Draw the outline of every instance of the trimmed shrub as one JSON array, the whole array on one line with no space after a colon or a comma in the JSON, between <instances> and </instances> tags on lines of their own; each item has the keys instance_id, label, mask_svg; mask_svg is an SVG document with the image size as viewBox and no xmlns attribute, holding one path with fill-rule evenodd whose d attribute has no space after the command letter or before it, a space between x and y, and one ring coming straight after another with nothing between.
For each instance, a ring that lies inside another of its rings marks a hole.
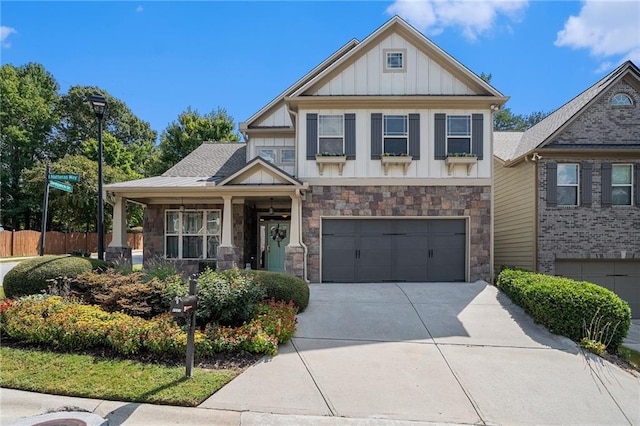
<instances>
[{"instance_id":1,"label":"trimmed shrub","mask_svg":"<svg viewBox=\"0 0 640 426\"><path fill-rule=\"evenodd\" d=\"M615 353L629 330L631 320L630 309L627 303L612 292L600 286L586 282L580 282L565 278L518 270L505 270L501 271L496 284L517 304L522 307L539 323L548 328L551 332L568 337L576 342L580 342L586 337L590 339L594 336L598 336L601 342L605 344L609 352ZM598 330L593 329L594 324L598 325Z\"/></svg>"},{"instance_id":2,"label":"trimmed shrub","mask_svg":"<svg viewBox=\"0 0 640 426\"><path fill-rule=\"evenodd\" d=\"M267 298L287 303L291 301L298 307L299 312L304 311L308 305L309 299L309 288L305 281L294 276L283 273L257 270L246 270L242 272L248 274L255 276L257 281L265 288Z\"/></svg>"},{"instance_id":3,"label":"trimmed shrub","mask_svg":"<svg viewBox=\"0 0 640 426\"><path fill-rule=\"evenodd\" d=\"M262 285L256 282L254 277L246 274L237 269L233 269L220 272L207 270L198 277L198 302L196 314L199 323L203 324L214 323L226 326L237 326L249 320L255 312L256 304L265 297L265 291Z\"/></svg>"},{"instance_id":4,"label":"trimmed shrub","mask_svg":"<svg viewBox=\"0 0 640 426\"><path fill-rule=\"evenodd\" d=\"M8 272L5 276L3 286L6 297L15 297L35 294L39 294L47 290L52 281L61 277L75 277L81 273L90 271L93 269L91 261L89 259L78 257L46 255L46 256L36 257L22 261Z\"/></svg>"}]
</instances>

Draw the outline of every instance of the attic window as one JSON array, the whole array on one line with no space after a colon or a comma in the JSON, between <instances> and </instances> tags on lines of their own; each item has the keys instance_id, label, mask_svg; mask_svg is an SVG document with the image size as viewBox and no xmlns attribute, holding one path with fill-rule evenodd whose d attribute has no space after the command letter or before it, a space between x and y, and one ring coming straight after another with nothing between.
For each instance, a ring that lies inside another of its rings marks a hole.
<instances>
[{"instance_id":1,"label":"attic window","mask_svg":"<svg viewBox=\"0 0 640 426\"><path fill-rule=\"evenodd\" d=\"M405 72L406 68L406 49L385 49L384 52L384 72Z\"/></svg>"},{"instance_id":2,"label":"attic window","mask_svg":"<svg viewBox=\"0 0 640 426\"><path fill-rule=\"evenodd\" d=\"M611 105L614 106L629 106L633 105L633 103L630 97L626 94L622 93L617 93L619 94L614 95L611 101Z\"/></svg>"}]
</instances>

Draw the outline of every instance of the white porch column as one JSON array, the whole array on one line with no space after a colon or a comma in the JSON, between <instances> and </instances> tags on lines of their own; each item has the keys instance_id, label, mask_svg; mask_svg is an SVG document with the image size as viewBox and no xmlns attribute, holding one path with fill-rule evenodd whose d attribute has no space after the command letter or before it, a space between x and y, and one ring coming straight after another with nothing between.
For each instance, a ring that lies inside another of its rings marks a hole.
<instances>
[{"instance_id":1,"label":"white porch column","mask_svg":"<svg viewBox=\"0 0 640 426\"><path fill-rule=\"evenodd\" d=\"M108 247L128 247L127 240L126 213L126 199L122 197L116 197L114 206L113 207L113 222L112 239Z\"/></svg>"},{"instance_id":2,"label":"white porch column","mask_svg":"<svg viewBox=\"0 0 640 426\"><path fill-rule=\"evenodd\" d=\"M300 240L301 242L300 233L301 215L300 200L299 196L295 195L291 195L291 213L290 230L289 247L300 247Z\"/></svg>"},{"instance_id":3,"label":"white porch column","mask_svg":"<svg viewBox=\"0 0 640 426\"><path fill-rule=\"evenodd\" d=\"M223 197L224 203L224 207L222 221L222 235L220 247L233 247L232 235L233 221L232 196L228 195Z\"/></svg>"}]
</instances>

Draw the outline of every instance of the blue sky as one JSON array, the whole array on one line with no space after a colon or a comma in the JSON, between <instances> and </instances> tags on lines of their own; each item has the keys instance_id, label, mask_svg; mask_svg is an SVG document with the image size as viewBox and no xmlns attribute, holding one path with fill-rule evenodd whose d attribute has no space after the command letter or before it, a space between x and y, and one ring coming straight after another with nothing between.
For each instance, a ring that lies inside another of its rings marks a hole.
<instances>
[{"instance_id":1,"label":"blue sky","mask_svg":"<svg viewBox=\"0 0 640 426\"><path fill-rule=\"evenodd\" d=\"M491 0L457 1L422 0L406 2L380 1L311 1L261 2L238 1L156 2L121 1L63 2L3 1L0 7L0 63L18 66L31 62L41 63L60 83L62 93L72 85L93 85L104 89L127 104L135 114L160 133L190 105L203 114L222 106L238 122L245 120L353 37L361 41L395 14L400 15L475 73L492 73L492 85L511 98L507 105L515 113L555 110L628 58L640 65L640 1L559 1Z\"/></svg>"}]
</instances>

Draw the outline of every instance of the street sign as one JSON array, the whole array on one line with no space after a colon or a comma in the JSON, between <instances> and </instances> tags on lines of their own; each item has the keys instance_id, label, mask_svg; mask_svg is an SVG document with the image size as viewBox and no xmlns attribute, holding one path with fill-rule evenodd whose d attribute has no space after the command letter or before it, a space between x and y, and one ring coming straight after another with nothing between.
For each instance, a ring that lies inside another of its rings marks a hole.
<instances>
[{"instance_id":1,"label":"street sign","mask_svg":"<svg viewBox=\"0 0 640 426\"><path fill-rule=\"evenodd\" d=\"M47 178L51 181L59 181L78 182L79 180L79 175L77 174L49 174Z\"/></svg>"},{"instance_id":2,"label":"street sign","mask_svg":"<svg viewBox=\"0 0 640 426\"><path fill-rule=\"evenodd\" d=\"M73 192L73 187L70 185L63 184L58 182L54 180L54 181L49 182L49 185L54 188L58 189L71 193Z\"/></svg>"}]
</instances>

